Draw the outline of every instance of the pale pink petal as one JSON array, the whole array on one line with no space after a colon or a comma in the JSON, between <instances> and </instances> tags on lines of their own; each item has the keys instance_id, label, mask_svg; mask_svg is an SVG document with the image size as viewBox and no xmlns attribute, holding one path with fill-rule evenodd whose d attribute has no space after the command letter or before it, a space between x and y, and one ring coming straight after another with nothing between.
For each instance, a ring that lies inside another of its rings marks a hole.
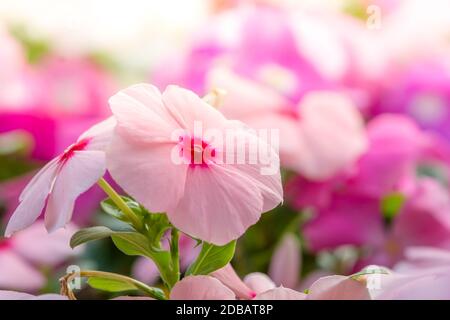
<instances>
[{"instance_id":1,"label":"pale pink petal","mask_svg":"<svg viewBox=\"0 0 450 320\"><path fill-rule=\"evenodd\" d=\"M40 289L45 285L45 277L16 253L12 252L12 250L0 250L0 288L33 291Z\"/></svg>"},{"instance_id":2,"label":"pale pink petal","mask_svg":"<svg viewBox=\"0 0 450 320\"><path fill-rule=\"evenodd\" d=\"M370 296L369 291L364 282L355 280L349 277L335 275L321 278L312 284L308 292L307 300L370 300Z\"/></svg>"},{"instance_id":3,"label":"pale pink petal","mask_svg":"<svg viewBox=\"0 0 450 320\"><path fill-rule=\"evenodd\" d=\"M218 280L209 276L189 276L176 283L171 292L170 297L173 300L235 300L235 294Z\"/></svg>"},{"instance_id":4,"label":"pale pink petal","mask_svg":"<svg viewBox=\"0 0 450 320\"><path fill-rule=\"evenodd\" d=\"M255 300L305 300L306 298L306 294L287 288L282 287L278 287L259 294L255 297Z\"/></svg>"},{"instance_id":5,"label":"pale pink petal","mask_svg":"<svg viewBox=\"0 0 450 320\"><path fill-rule=\"evenodd\" d=\"M93 126L82 134L79 138L78 141L85 139L89 139L89 142L87 146L86 150L96 150L105 151L109 145L111 141L115 127L117 123L115 117L109 117L109 118Z\"/></svg>"},{"instance_id":6,"label":"pale pink petal","mask_svg":"<svg viewBox=\"0 0 450 320\"><path fill-rule=\"evenodd\" d=\"M53 231L67 224L71 218L75 201L79 195L85 192L91 187L102 177L105 172L105 154L101 151L75 151L73 155L67 161L63 163L56 179L52 190L49 196L45 216L45 223L46 227L49 232Z\"/></svg>"},{"instance_id":7,"label":"pale pink petal","mask_svg":"<svg viewBox=\"0 0 450 320\"><path fill-rule=\"evenodd\" d=\"M265 274L264 273L254 272L256 273L251 273L245 276L244 279L244 283L250 288L258 294L262 293L271 289L274 289L276 286L274 282Z\"/></svg>"},{"instance_id":8,"label":"pale pink petal","mask_svg":"<svg viewBox=\"0 0 450 320\"><path fill-rule=\"evenodd\" d=\"M213 164L206 168L199 168L188 169L186 183L187 187L175 210L167 212L170 221L179 229L192 236L217 245L223 245L241 236L246 229L258 221L263 210L263 199L261 194L250 179L240 174L236 171L226 170L222 167Z\"/></svg>"},{"instance_id":9,"label":"pale pink petal","mask_svg":"<svg viewBox=\"0 0 450 320\"><path fill-rule=\"evenodd\" d=\"M299 285L296 289L300 291L303 291L309 289L314 282L323 277L329 276L332 275L330 272L318 269L307 274L301 281Z\"/></svg>"},{"instance_id":10,"label":"pale pink petal","mask_svg":"<svg viewBox=\"0 0 450 320\"><path fill-rule=\"evenodd\" d=\"M76 230L75 226L71 224L67 224L66 228L57 230L50 234L47 233L43 221L39 220L30 227L15 234L11 241L14 251L18 253L27 260L39 266L54 266L59 264L82 251L82 247L79 247L72 249L69 244L71 237Z\"/></svg>"},{"instance_id":11,"label":"pale pink petal","mask_svg":"<svg viewBox=\"0 0 450 320\"><path fill-rule=\"evenodd\" d=\"M300 133L300 124L297 116L297 112L288 100L281 95L269 88L241 77L233 73L229 69L218 68L209 74L210 88L216 88L225 89L226 93L223 99L223 105L219 109L228 119L237 119L256 129L273 130L279 130L280 141L279 145L281 161L284 166L294 169L298 168L298 162L303 152L302 147L299 142Z\"/></svg>"},{"instance_id":12,"label":"pale pink petal","mask_svg":"<svg viewBox=\"0 0 450 320\"><path fill-rule=\"evenodd\" d=\"M53 182L57 173L58 167L58 161L53 160L38 173L36 178L32 180L23 192L21 196L21 202L10 219L6 229L5 234L8 238L10 236L15 232L24 229L32 224L40 215L45 205L48 195L51 190Z\"/></svg>"},{"instance_id":13,"label":"pale pink petal","mask_svg":"<svg viewBox=\"0 0 450 320\"><path fill-rule=\"evenodd\" d=\"M272 144L259 137L252 131L239 129L243 125L238 121L229 121L226 128L233 128L233 131L227 131L227 138L234 137L234 146L241 144L244 146L246 160L243 165L238 162L240 150L236 148L232 163L228 165L228 161L222 166L222 170L230 177L239 176L247 178L253 184L255 191L259 191L263 198L263 212L269 211L279 205L283 200L283 189L281 181L280 169L280 162L277 150L271 146ZM225 152L224 159L227 160L229 150L228 150L226 143L224 147Z\"/></svg>"},{"instance_id":14,"label":"pale pink petal","mask_svg":"<svg viewBox=\"0 0 450 320\"><path fill-rule=\"evenodd\" d=\"M163 93L163 102L173 118L181 128L186 129L193 133L195 122L201 122L203 129L213 128L214 129L219 129L226 124L226 118L217 110L204 101L191 91L170 84Z\"/></svg>"},{"instance_id":15,"label":"pale pink petal","mask_svg":"<svg viewBox=\"0 0 450 320\"><path fill-rule=\"evenodd\" d=\"M143 147L137 144L133 144L124 137L119 134L114 136L112 144L107 153L107 166L110 173L114 180L129 194L148 209L153 212L165 212L176 205L178 201L182 196L185 186L187 165L181 164L177 164L171 161L171 154L177 144L171 143L156 143Z\"/></svg>"},{"instance_id":16,"label":"pale pink petal","mask_svg":"<svg viewBox=\"0 0 450 320\"><path fill-rule=\"evenodd\" d=\"M144 142L159 141L169 141L173 130L180 127L172 118L163 103L161 94L157 88L151 85L145 84L138 84L126 88L110 98L109 102L113 113L117 121L116 131L122 135L136 141Z\"/></svg>"},{"instance_id":17,"label":"pale pink petal","mask_svg":"<svg viewBox=\"0 0 450 320\"><path fill-rule=\"evenodd\" d=\"M344 96L329 92L316 92L306 95L300 104L301 120L300 124L302 133L300 137L304 153L302 158L298 164L300 172L306 177L313 180L323 180L331 177L349 166L360 157L367 147L367 140L364 128L363 120L356 107Z\"/></svg>"},{"instance_id":18,"label":"pale pink petal","mask_svg":"<svg viewBox=\"0 0 450 320\"><path fill-rule=\"evenodd\" d=\"M251 299L255 297L256 293L247 286L239 277L236 273L232 266L228 263L226 266L211 273L211 275L219 280L234 292L238 298L247 299Z\"/></svg>"},{"instance_id":19,"label":"pale pink petal","mask_svg":"<svg viewBox=\"0 0 450 320\"><path fill-rule=\"evenodd\" d=\"M261 115L265 113L284 110L285 107L290 107L290 102L281 95L270 88L261 85L253 81L251 81L239 76L228 69L224 68L215 68L208 75L208 85L211 89L218 88L226 91L223 101L223 106L220 107L220 111L229 119L238 119L245 122L250 119Z\"/></svg>"},{"instance_id":20,"label":"pale pink petal","mask_svg":"<svg viewBox=\"0 0 450 320\"><path fill-rule=\"evenodd\" d=\"M291 234L286 234L276 249L272 257L269 269L269 275L276 285L291 288L295 288L298 286L301 262L301 250L299 241L295 235Z\"/></svg>"}]
</instances>

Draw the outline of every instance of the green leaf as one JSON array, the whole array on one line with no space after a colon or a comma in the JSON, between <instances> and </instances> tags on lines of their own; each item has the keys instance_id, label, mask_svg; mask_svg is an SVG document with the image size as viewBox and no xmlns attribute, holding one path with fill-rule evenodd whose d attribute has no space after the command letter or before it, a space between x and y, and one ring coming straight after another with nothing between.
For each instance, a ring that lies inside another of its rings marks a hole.
<instances>
[{"instance_id":1,"label":"green leaf","mask_svg":"<svg viewBox=\"0 0 450 320\"><path fill-rule=\"evenodd\" d=\"M95 226L97 227L93 227L82 229L78 231L71 237L70 244L71 248L74 248L84 243L95 240L98 240L109 237L113 234L114 234L114 231L106 227L102 226Z\"/></svg>"},{"instance_id":2,"label":"green leaf","mask_svg":"<svg viewBox=\"0 0 450 320\"><path fill-rule=\"evenodd\" d=\"M162 279L168 284L173 285L178 280L172 272L172 262L170 252L162 250L161 249L152 247L148 239L141 234L133 232L116 232L110 236L117 248L127 255L135 256L135 255L148 257L154 261L158 268Z\"/></svg>"},{"instance_id":3,"label":"green leaf","mask_svg":"<svg viewBox=\"0 0 450 320\"><path fill-rule=\"evenodd\" d=\"M126 291L137 290L138 288L132 284L122 281L114 279L109 279L97 277L90 277L87 282L90 286L95 289L111 292L119 292Z\"/></svg>"},{"instance_id":4,"label":"green leaf","mask_svg":"<svg viewBox=\"0 0 450 320\"><path fill-rule=\"evenodd\" d=\"M223 246L217 246L209 243L203 242L202 249L199 255L192 265L187 269L186 275L206 275L225 266L226 264L230 262L234 255L236 242L235 240Z\"/></svg>"},{"instance_id":5,"label":"green leaf","mask_svg":"<svg viewBox=\"0 0 450 320\"><path fill-rule=\"evenodd\" d=\"M149 245L147 238L141 234L134 232L116 232L110 235L116 247L124 253L131 256L143 256L152 257L153 253Z\"/></svg>"},{"instance_id":6,"label":"green leaf","mask_svg":"<svg viewBox=\"0 0 450 320\"><path fill-rule=\"evenodd\" d=\"M110 273L99 276L94 276L89 278L87 282L92 288L109 292L114 292L133 291L140 290L145 293L149 296L161 300L165 300L166 298L164 293L161 289L147 286L147 285L141 282L131 278L114 274L108 274Z\"/></svg>"}]
</instances>

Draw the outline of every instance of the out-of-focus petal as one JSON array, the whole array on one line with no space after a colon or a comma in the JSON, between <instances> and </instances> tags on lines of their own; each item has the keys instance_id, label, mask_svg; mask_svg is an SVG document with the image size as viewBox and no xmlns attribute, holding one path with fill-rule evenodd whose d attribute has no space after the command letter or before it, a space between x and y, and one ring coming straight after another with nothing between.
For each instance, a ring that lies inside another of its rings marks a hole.
<instances>
[{"instance_id":1,"label":"out-of-focus petal","mask_svg":"<svg viewBox=\"0 0 450 320\"><path fill-rule=\"evenodd\" d=\"M294 289L298 285L301 263L301 249L299 240L292 234L286 234L276 249L272 257L269 269L269 275L276 285Z\"/></svg>"}]
</instances>

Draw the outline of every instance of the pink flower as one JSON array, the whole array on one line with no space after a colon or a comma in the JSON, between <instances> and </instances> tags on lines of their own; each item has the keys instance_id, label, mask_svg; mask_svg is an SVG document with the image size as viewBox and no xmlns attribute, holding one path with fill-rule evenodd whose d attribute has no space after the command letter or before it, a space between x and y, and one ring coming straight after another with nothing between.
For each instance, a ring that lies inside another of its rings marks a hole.
<instances>
[{"instance_id":1,"label":"pink flower","mask_svg":"<svg viewBox=\"0 0 450 320\"><path fill-rule=\"evenodd\" d=\"M271 279L267 275L260 273L252 273L246 276L243 281L236 275L230 264L210 275L222 282L224 287L233 291L237 298L245 299L266 300L334 300L339 299L366 300L371 299L370 294L365 282L350 277L337 275L321 277L312 283L308 290L308 294L281 286L277 287ZM190 280L199 286L203 285L198 281ZM222 291L226 290L222 287L218 287Z\"/></svg>"},{"instance_id":2,"label":"pink flower","mask_svg":"<svg viewBox=\"0 0 450 320\"><path fill-rule=\"evenodd\" d=\"M171 222L182 231L194 237L220 245L227 243L243 234L247 228L258 221L262 212L272 209L282 201L282 190L278 162L278 156L273 149L256 136L246 131L240 123L228 120L219 112L190 91L174 86L169 86L162 94L153 86L142 84L127 88L110 99L111 108L118 122L112 142L107 154L107 166L112 176L125 191L153 212L166 212ZM266 150L266 157L260 158L257 164L226 164L227 155L234 157L234 153L226 150L224 137L227 133L233 141L244 141L245 150ZM207 133L217 132L218 136L210 137L198 131L198 124ZM273 173L261 174L265 166L273 168Z\"/></svg>"},{"instance_id":3,"label":"pink flower","mask_svg":"<svg viewBox=\"0 0 450 320\"><path fill-rule=\"evenodd\" d=\"M223 100L223 105L220 110L229 118L241 120L250 126L257 129L272 128L280 131L280 156L283 165L312 180L325 180L346 169L353 164L366 149L367 141L362 118L355 106L343 95L329 91L320 91L306 94L299 104L295 105L269 87L245 79L224 69L217 69L210 73L209 80L211 86L225 89L227 93Z\"/></svg>"},{"instance_id":4,"label":"pink flower","mask_svg":"<svg viewBox=\"0 0 450 320\"><path fill-rule=\"evenodd\" d=\"M80 249L72 250L69 245L69 241L71 236L76 230L74 226L69 224L66 229L57 231L52 234L47 234L43 222L39 221L27 229L19 232L9 239L0 239L0 288L34 291L43 287L47 281L44 276L39 270L39 268L46 267L54 267L70 257L80 253Z\"/></svg>"},{"instance_id":5,"label":"pink flower","mask_svg":"<svg viewBox=\"0 0 450 320\"><path fill-rule=\"evenodd\" d=\"M75 200L81 194L90 188L105 173L105 158L104 149L108 144L112 129L115 124L114 119L110 118L93 127L80 136L76 143L67 148L65 152L48 163L45 167L40 170L23 191L19 199L20 203L11 218L4 234L8 236L31 225L39 216L45 207L45 224L48 231L53 231L65 225L71 218Z\"/></svg>"},{"instance_id":6,"label":"pink flower","mask_svg":"<svg viewBox=\"0 0 450 320\"><path fill-rule=\"evenodd\" d=\"M233 292L225 286L218 280L212 277L208 276L189 276L184 278L180 281L176 283L172 290L170 295L170 299L175 300L234 300L235 296Z\"/></svg>"}]
</instances>

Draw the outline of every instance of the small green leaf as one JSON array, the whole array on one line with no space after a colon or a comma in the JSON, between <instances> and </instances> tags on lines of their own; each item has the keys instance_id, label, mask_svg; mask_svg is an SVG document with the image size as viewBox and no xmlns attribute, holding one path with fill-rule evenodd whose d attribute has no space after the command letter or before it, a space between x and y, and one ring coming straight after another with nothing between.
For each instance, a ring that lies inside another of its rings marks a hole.
<instances>
[{"instance_id":1,"label":"small green leaf","mask_svg":"<svg viewBox=\"0 0 450 320\"><path fill-rule=\"evenodd\" d=\"M103 273L102 275L89 277L87 282L92 288L105 291L112 292L134 291L139 290L145 293L149 296L153 298L161 300L165 300L166 298L164 293L161 289L147 286L147 285L137 280L128 277L110 273Z\"/></svg>"},{"instance_id":2,"label":"small green leaf","mask_svg":"<svg viewBox=\"0 0 450 320\"><path fill-rule=\"evenodd\" d=\"M110 279L95 277L90 277L87 282L90 286L95 289L111 292L119 292L126 291L137 290L136 286L132 285L132 284L121 281L114 279Z\"/></svg>"},{"instance_id":3,"label":"small green leaf","mask_svg":"<svg viewBox=\"0 0 450 320\"><path fill-rule=\"evenodd\" d=\"M98 240L109 237L115 232L110 229L106 227L102 226L95 226L97 227L93 227L82 229L78 231L71 237L70 244L71 248L74 248L84 243L95 240Z\"/></svg>"},{"instance_id":4,"label":"small green leaf","mask_svg":"<svg viewBox=\"0 0 450 320\"><path fill-rule=\"evenodd\" d=\"M116 232L110 236L117 248L127 255L136 256L144 256L153 260L158 267L162 279L167 283L173 285L177 280L172 272L172 262L170 252L162 250L158 248L151 247L149 240L141 234L133 232Z\"/></svg>"},{"instance_id":5,"label":"small green leaf","mask_svg":"<svg viewBox=\"0 0 450 320\"><path fill-rule=\"evenodd\" d=\"M225 266L226 264L230 262L234 255L236 242L235 240L223 246L218 246L208 243L204 242L200 253L199 255L192 265L187 269L186 275L206 275Z\"/></svg>"},{"instance_id":6,"label":"small green leaf","mask_svg":"<svg viewBox=\"0 0 450 320\"><path fill-rule=\"evenodd\" d=\"M131 256L143 256L152 257L153 253L149 245L149 243L145 236L141 234L134 232L116 232L110 235L116 247L124 253Z\"/></svg>"}]
</instances>

